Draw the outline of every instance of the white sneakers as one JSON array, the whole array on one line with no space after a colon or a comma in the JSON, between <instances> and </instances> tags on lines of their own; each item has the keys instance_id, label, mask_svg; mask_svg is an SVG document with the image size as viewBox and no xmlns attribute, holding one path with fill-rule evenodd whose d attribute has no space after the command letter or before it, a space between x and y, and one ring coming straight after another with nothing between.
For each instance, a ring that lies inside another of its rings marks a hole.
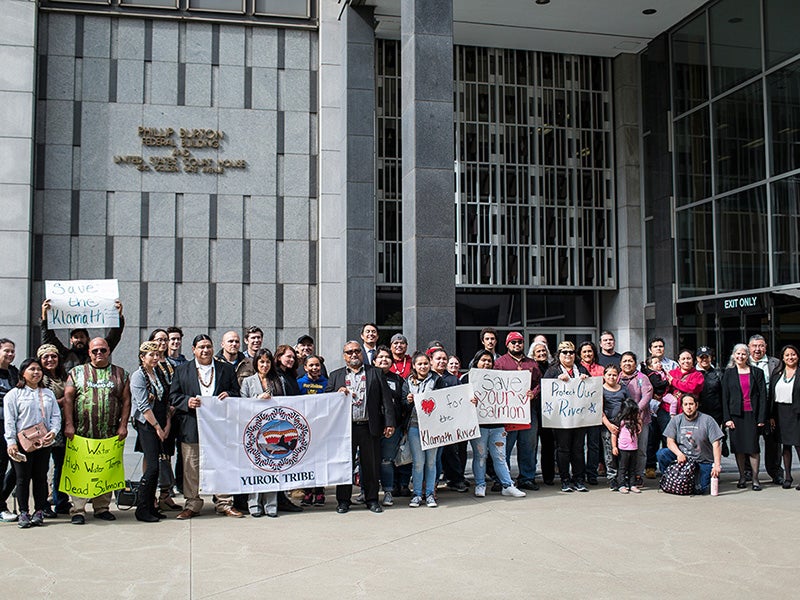
<instances>
[{"instance_id":1,"label":"white sneakers","mask_svg":"<svg viewBox=\"0 0 800 600\"><path fill-rule=\"evenodd\" d=\"M481 498L486 496L486 486L484 485L476 485L474 491L474 495Z\"/></svg>"},{"instance_id":2,"label":"white sneakers","mask_svg":"<svg viewBox=\"0 0 800 600\"><path fill-rule=\"evenodd\" d=\"M512 485L503 488L501 494L504 496L509 496L518 498L527 496L525 492L520 490L512 484Z\"/></svg>"},{"instance_id":3,"label":"white sneakers","mask_svg":"<svg viewBox=\"0 0 800 600\"><path fill-rule=\"evenodd\" d=\"M15 522L18 518L17 514L8 510L0 512L0 519L4 522Z\"/></svg>"}]
</instances>

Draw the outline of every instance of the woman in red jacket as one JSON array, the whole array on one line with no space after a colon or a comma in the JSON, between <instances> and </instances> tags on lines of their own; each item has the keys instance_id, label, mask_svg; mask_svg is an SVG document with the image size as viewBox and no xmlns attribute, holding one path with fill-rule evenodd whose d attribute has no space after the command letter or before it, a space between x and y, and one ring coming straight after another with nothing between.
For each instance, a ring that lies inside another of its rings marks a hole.
<instances>
[{"instance_id":1,"label":"woman in red jacket","mask_svg":"<svg viewBox=\"0 0 800 600\"><path fill-rule=\"evenodd\" d=\"M680 353L678 359L678 368L668 372L667 376L667 380L670 384L670 392L678 399L678 414L682 413L681 402L681 397L686 393L698 398L704 384L704 374L695 368L695 356L689 349L683 349ZM662 402L662 407L669 412L669 405Z\"/></svg>"}]
</instances>

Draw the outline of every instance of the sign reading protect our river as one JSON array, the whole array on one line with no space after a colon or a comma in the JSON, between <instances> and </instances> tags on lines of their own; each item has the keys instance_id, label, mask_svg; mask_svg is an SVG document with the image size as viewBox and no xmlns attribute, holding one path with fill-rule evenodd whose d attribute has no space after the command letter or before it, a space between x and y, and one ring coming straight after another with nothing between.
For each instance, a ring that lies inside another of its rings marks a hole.
<instances>
[{"instance_id":1,"label":"sign reading protect our river","mask_svg":"<svg viewBox=\"0 0 800 600\"><path fill-rule=\"evenodd\" d=\"M75 435L72 440L67 439L65 457L59 485L60 491L76 497L91 498L125 487L123 456L125 441L115 437L97 440Z\"/></svg>"},{"instance_id":2,"label":"sign reading protect our river","mask_svg":"<svg viewBox=\"0 0 800 600\"><path fill-rule=\"evenodd\" d=\"M542 421L544 427L565 429L577 428L602 424L603 406L602 377L591 377L584 379L572 378L567 381L563 381L559 379L541 379L542 407Z\"/></svg>"},{"instance_id":3,"label":"sign reading protect our river","mask_svg":"<svg viewBox=\"0 0 800 600\"><path fill-rule=\"evenodd\" d=\"M118 279L106 280L80 280L60 281L50 280L45 282L45 297L50 300L51 310L47 312L49 329L98 328L110 328L119 326L119 314L114 305L119 296Z\"/></svg>"}]
</instances>

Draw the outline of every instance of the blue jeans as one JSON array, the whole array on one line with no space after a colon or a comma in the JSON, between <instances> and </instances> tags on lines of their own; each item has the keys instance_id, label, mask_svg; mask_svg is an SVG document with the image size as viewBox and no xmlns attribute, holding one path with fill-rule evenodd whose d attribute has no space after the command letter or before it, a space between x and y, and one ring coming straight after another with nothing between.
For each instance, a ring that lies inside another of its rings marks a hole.
<instances>
[{"instance_id":1,"label":"blue jeans","mask_svg":"<svg viewBox=\"0 0 800 600\"><path fill-rule=\"evenodd\" d=\"M398 427L389 438L383 437L381 440L381 458L380 473L381 483L384 491L392 492L394 485L394 472L395 466L393 462L397 452L402 436L401 430Z\"/></svg>"},{"instance_id":2,"label":"blue jeans","mask_svg":"<svg viewBox=\"0 0 800 600\"><path fill-rule=\"evenodd\" d=\"M412 474L413 496L423 496L422 491L423 479L425 482L425 496L434 494L436 479L436 468L437 448L422 451L419 429L416 427L410 427L408 433L408 439L410 443L412 455Z\"/></svg>"},{"instance_id":3,"label":"blue jeans","mask_svg":"<svg viewBox=\"0 0 800 600\"><path fill-rule=\"evenodd\" d=\"M704 493L709 489L712 469L713 465L710 463L697 463L698 467L697 479L695 483L695 490L700 494ZM656 456L660 472L663 474L669 466L677 461L677 456L668 448L663 448L657 451Z\"/></svg>"},{"instance_id":4,"label":"blue jeans","mask_svg":"<svg viewBox=\"0 0 800 600\"><path fill-rule=\"evenodd\" d=\"M508 468L510 469L512 451L517 445L517 458L519 470L518 482L534 482L536 474L537 452L538 441L537 426L537 418L535 414L532 414L532 425L530 429L509 431L506 440L506 460Z\"/></svg>"},{"instance_id":5,"label":"blue jeans","mask_svg":"<svg viewBox=\"0 0 800 600\"><path fill-rule=\"evenodd\" d=\"M473 458L472 467L476 486L485 486L486 478L487 450L491 456L497 477L504 488L513 484L506 460L505 440L507 435L504 427L490 428L480 427L481 438L472 439Z\"/></svg>"}]
</instances>

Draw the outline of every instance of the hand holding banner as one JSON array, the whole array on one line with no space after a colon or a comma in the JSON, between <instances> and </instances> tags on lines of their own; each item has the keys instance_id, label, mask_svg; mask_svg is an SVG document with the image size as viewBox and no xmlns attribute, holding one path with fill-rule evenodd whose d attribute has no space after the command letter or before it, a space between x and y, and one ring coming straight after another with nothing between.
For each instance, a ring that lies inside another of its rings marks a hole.
<instances>
[{"instance_id":1,"label":"hand holding banner","mask_svg":"<svg viewBox=\"0 0 800 600\"><path fill-rule=\"evenodd\" d=\"M567 382L557 379L541 379L542 401L542 421L544 427L566 429L598 425L602 424L603 406L602 377L590 377L585 379L571 378Z\"/></svg>"},{"instance_id":2,"label":"hand holding banner","mask_svg":"<svg viewBox=\"0 0 800 600\"><path fill-rule=\"evenodd\" d=\"M110 328L119 326L119 315L114 302L119 298L118 279L102 280L45 281L45 296L50 302L50 309L47 314L48 329L71 329L79 327L90 328Z\"/></svg>"},{"instance_id":3,"label":"hand holding banner","mask_svg":"<svg viewBox=\"0 0 800 600\"><path fill-rule=\"evenodd\" d=\"M477 415L475 408L471 402L472 390L470 385L459 385L438 390L434 390L420 394L414 394L414 401L417 412L422 449L425 450L480 437Z\"/></svg>"},{"instance_id":4,"label":"hand holding banner","mask_svg":"<svg viewBox=\"0 0 800 600\"><path fill-rule=\"evenodd\" d=\"M531 426L531 403L527 397L531 381L531 371L510 371L479 369L470 369L469 374L469 382L475 395L478 399L477 411L479 424L521 424Z\"/></svg>"},{"instance_id":5,"label":"hand holding banner","mask_svg":"<svg viewBox=\"0 0 800 600\"><path fill-rule=\"evenodd\" d=\"M75 435L71 440L67 438L65 456L59 486L61 492L81 498L93 498L108 492L125 487L123 456L125 441L115 437L104 439L91 439Z\"/></svg>"}]
</instances>

